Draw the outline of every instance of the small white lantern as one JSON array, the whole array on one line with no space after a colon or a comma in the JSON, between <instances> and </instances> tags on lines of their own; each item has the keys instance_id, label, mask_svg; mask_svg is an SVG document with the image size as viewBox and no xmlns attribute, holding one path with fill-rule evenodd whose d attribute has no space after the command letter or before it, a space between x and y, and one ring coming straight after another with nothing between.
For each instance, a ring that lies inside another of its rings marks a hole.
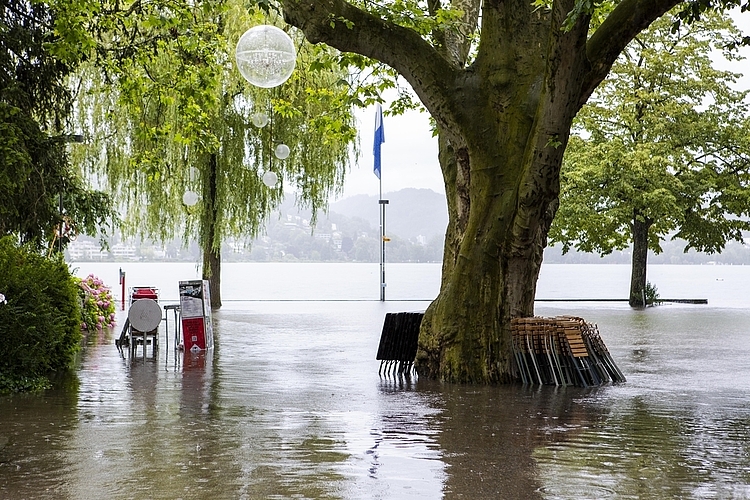
<instances>
[{"instance_id":1,"label":"small white lantern","mask_svg":"<svg viewBox=\"0 0 750 500\"><path fill-rule=\"evenodd\" d=\"M251 120L254 125L259 128L262 128L268 124L269 118L267 114L263 112L256 112L251 116Z\"/></svg>"},{"instance_id":2,"label":"small white lantern","mask_svg":"<svg viewBox=\"0 0 750 500\"><path fill-rule=\"evenodd\" d=\"M268 187L271 188L275 187L278 181L278 175L274 172L269 170L263 174L262 179L263 183Z\"/></svg>"},{"instance_id":3,"label":"small white lantern","mask_svg":"<svg viewBox=\"0 0 750 500\"><path fill-rule=\"evenodd\" d=\"M199 195L192 191L187 191L183 194L182 201L186 206L191 207L197 204L199 200Z\"/></svg>"},{"instance_id":4,"label":"small white lantern","mask_svg":"<svg viewBox=\"0 0 750 500\"><path fill-rule=\"evenodd\" d=\"M277 27L269 25L260 25L252 28L245 32L238 41L235 54L238 68L243 77L252 84L262 88L271 88L283 84L291 75L296 65L296 51L292 39L282 30Z\"/></svg>"},{"instance_id":5,"label":"small white lantern","mask_svg":"<svg viewBox=\"0 0 750 500\"><path fill-rule=\"evenodd\" d=\"M287 145L282 143L283 144L278 144L275 149L275 155L277 158L282 160L287 158L288 157L290 153L290 149Z\"/></svg>"}]
</instances>

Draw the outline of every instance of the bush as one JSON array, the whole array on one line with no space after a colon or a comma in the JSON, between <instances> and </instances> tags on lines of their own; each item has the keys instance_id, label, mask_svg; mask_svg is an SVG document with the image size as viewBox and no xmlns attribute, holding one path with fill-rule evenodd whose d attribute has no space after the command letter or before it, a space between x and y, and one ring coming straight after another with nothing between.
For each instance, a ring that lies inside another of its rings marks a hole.
<instances>
[{"instance_id":1,"label":"bush","mask_svg":"<svg viewBox=\"0 0 750 500\"><path fill-rule=\"evenodd\" d=\"M18 247L12 237L0 238L0 293L5 297L0 306L0 392L35 390L50 386L49 378L53 373L70 367L80 346L81 334L81 318L78 288L61 254L48 259L26 247Z\"/></svg>"},{"instance_id":2,"label":"bush","mask_svg":"<svg viewBox=\"0 0 750 500\"><path fill-rule=\"evenodd\" d=\"M646 304L650 306L661 304L660 295L657 289L657 287L649 282L646 282L644 292Z\"/></svg>"},{"instance_id":3,"label":"bush","mask_svg":"<svg viewBox=\"0 0 750 500\"><path fill-rule=\"evenodd\" d=\"M112 329L115 325L115 304L109 287L105 286L102 280L91 273L87 278L83 279L78 278L74 278L79 288L79 293L82 303L82 309L81 314L82 318L81 329L90 331L99 330L106 326Z\"/></svg>"}]
</instances>

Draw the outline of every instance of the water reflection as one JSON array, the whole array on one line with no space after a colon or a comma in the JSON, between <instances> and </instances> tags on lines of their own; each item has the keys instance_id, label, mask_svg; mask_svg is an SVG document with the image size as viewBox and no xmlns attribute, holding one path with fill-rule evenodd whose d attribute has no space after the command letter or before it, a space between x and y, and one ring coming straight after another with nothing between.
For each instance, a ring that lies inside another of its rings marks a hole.
<instances>
[{"instance_id":1,"label":"water reflection","mask_svg":"<svg viewBox=\"0 0 750 500\"><path fill-rule=\"evenodd\" d=\"M382 378L378 384L373 415L369 417L369 435L362 445L370 444L365 453L369 462L368 477L364 485L368 489L360 489L358 498L368 497L368 492L373 494L372 498L440 498L446 473L439 442L441 407L436 402L441 396L421 389L416 379L392 378Z\"/></svg>"},{"instance_id":2,"label":"water reflection","mask_svg":"<svg viewBox=\"0 0 750 500\"><path fill-rule=\"evenodd\" d=\"M628 384L600 389L578 402L599 412L599 418L561 442L555 441L534 451L547 498L607 498L750 498L750 433L746 424L750 418L747 393L750 315L746 311L666 307L662 309L638 312L610 310L599 319L606 330L612 332L621 367L630 374Z\"/></svg>"},{"instance_id":3,"label":"water reflection","mask_svg":"<svg viewBox=\"0 0 750 500\"><path fill-rule=\"evenodd\" d=\"M727 408L722 410L718 420L707 419L702 408L694 407L687 401L684 408L665 407L657 402L636 397L609 409L595 425L591 425L561 441L554 439L547 446L537 449L535 454L548 498L582 498L620 497L625 498L748 498L748 472L750 465L747 452L748 432L745 426L736 426L725 420ZM740 412L745 415L740 421L747 422L747 409L733 408L730 412Z\"/></svg>"},{"instance_id":4,"label":"water reflection","mask_svg":"<svg viewBox=\"0 0 750 500\"><path fill-rule=\"evenodd\" d=\"M596 389L541 387L476 387L447 385L425 380L378 377L379 362L375 358L384 313L404 310L404 304L374 303L274 303L229 306L215 315L216 348L210 356L162 349L157 360L137 358L130 364L117 354L110 334L92 338L83 354L76 384L66 384L41 396L0 397L0 498L110 499L129 498L532 498L750 498L750 398L747 394L750 353L750 311L686 307L645 310L565 307L564 311L595 322L629 382ZM550 316L563 312L550 307L537 313Z\"/></svg>"},{"instance_id":5,"label":"water reflection","mask_svg":"<svg viewBox=\"0 0 750 500\"><path fill-rule=\"evenodd\" d=\"M67 451L68 442L77 424L78 380L75 374L64 374L55 381L57 388L40 395L19 395L0 397L0 498L64 498L66 489L65 475L73 462Z\"/></svg>"},{"instance_id":6,"label":"water reflection","mask_svg":"<svg viewBox=\"0 0 750 500\"><path fill-rule=\"evenodd\" d=\"M444 493L446 498L544 498L544 478L540 476L535 454L537 449L545 447L553 438L563 443L569 436L599 418L597 409L578 404L577 400L590 392L580 388L528 387L519 386L503 387L481 387L443 386L436 383L420 383L422 388L440 394L440 399L436 399L441 408L439 441L447 471Z\"/></svg>"}]
</instances>

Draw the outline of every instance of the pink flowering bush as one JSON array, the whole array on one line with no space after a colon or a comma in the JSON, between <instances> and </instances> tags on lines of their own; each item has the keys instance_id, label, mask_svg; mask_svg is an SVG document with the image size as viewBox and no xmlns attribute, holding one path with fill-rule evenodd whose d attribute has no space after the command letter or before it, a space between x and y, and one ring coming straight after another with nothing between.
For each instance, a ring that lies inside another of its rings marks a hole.
<instances>
[{"instance_id":1,"label":"pink flowering bush","mask_svg":"<svg viewBox=\"0 0 750 500\"><path fill-rule=\"evenodd\" d=\"M115 324L115 302L112 296L110 288L104 285L103 281L91 273L89 276L83 279L77 279L79 287L79 291L82 301L82 310L81 314L82 318L81 329L90 331L100 330L104 327L114 328Z\"/></svg>"}]
</instances>

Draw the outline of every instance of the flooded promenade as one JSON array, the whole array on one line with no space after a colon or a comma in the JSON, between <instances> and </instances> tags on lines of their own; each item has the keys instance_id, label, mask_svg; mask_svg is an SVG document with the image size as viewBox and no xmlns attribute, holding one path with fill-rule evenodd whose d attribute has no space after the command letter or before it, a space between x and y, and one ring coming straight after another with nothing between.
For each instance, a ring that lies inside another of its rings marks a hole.
<instances>
[{"instance_id":1,"label":"flooded promenade","mask_svg":"<svg viewBox=\"0 0 750 500\"><path fill-rule=\"evenodd\" d=\"M734 302L737 292L732 288L725 304L662 306L636 312L621 304L542 303L537 308L538 315L577 314L596 324L628 383L592 389L514 386L486 387L441 384L430 380L380 378L375 355L385 312L424 309L426 301L311 301L307 300L229 301L214 316L216 348L208 355L177 352L163 337L157 359L123 358L112 343L119 331L90 336L75 375L43 395L0 396L0 499L86 499L423 498L562 498L750 498L750 310ZM731 274L711 286L735 286Z\"/></svg>"}]
</instances>

